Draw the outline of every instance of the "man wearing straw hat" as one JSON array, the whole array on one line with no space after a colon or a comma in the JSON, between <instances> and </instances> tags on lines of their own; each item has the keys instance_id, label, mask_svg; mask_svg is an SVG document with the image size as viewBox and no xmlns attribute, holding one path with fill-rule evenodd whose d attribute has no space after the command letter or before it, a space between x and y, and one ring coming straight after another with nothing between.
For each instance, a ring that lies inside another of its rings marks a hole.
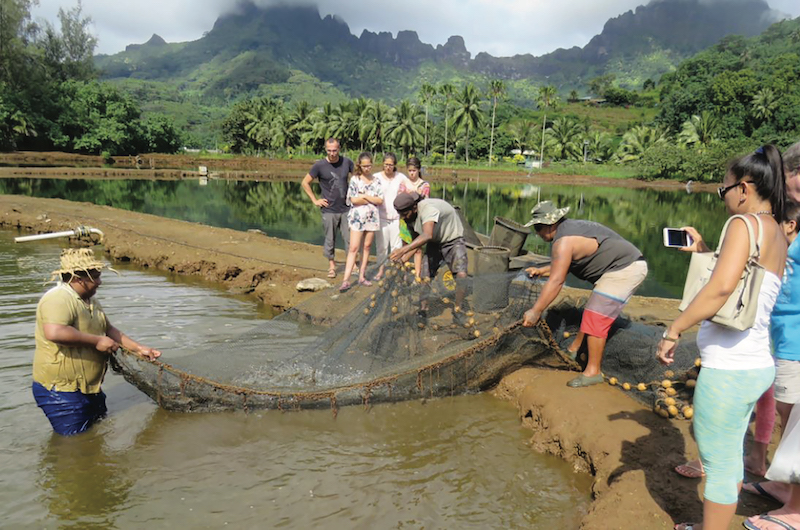
<instances>
[{"instance_id":1,"label":"man wearing straw hat","mask_svg":"<svg viewBox=\"0 0 800 530\"><path fill-rule=\"evenodd\" d=\"M532 218L525 226L533 226L535 231L544 241L552 243L550 265L540 268L532 267L525 270L531 277L540 276L549 277L534 305L524 314L523 325L529 327L536 325L545 309L555 300L564 285L568 272L595 285L584 310L580 330L568 351L574 359L585 338L588 344L588 362L582 374L566 383L571 387L583 387L603 382L601 363L609 330L627 302L646 277L648 269L642 253L632 244L607 227L591 221L566 219L569 207L559 209L550 201L542 201L532 209Z\"/></svg>"},{"instance_id":2,"label":"man wearing straw hat","mask_svg":"<svg viewBox=\"0 0 800 530\"><path fill-rule=\"evenodd\" d=\"M101 306L93 297L101 283L101 270L108 266L96 259L91 249L65 249L61 255L61 268L53 272L51 280L60 279L60 283L43 295L37 307L32 391L37 404L49 419L55 432L64 435L71 435L83 432L106 414L105 395L100 388L107 369L109 356L121 346L143 357L152 360L160 356L160 351L141 345L127 336L109 322Z\"/></svg>"}]
</instances>

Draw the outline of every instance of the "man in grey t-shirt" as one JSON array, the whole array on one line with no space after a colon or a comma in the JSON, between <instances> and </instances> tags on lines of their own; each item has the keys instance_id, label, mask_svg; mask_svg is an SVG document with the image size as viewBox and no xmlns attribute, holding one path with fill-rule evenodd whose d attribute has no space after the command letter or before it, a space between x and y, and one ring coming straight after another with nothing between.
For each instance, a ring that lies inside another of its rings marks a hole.
<instances>
[{"instance_id":1,"label":"man in grey t-shirt","mask_svg":"<svg viewBox=\"0 0 800 530\"><path fill-rule=\"evenodd\" d=\"M600 367L609 330L627 302L647 276L647 265L641 252L632 244L610 229L598 223L589 221L565 219L570 207L558 209L548 200L536 205L532 211L532 219L525 226L533 226L535 231L544 241L552 243L551 264L541 268L531 267L526 272L531 276L545 276L549 277L533 307L524 314L523 325L529 327L536 325L545 309L554 301L564 285L568 273L594 284L594 289L584 309L580 331L568 350L575 358L585 338L588 344L588 363L582 374L568 382L569 387L582 387L604 382Z\"/></svg>"},{"instance_id":2,"label":"man in grey t-shirt","mask_svg":"<svg viewBox=\"0 0 800 530\"><path fill-rule=\"evenodd\" d=\"M463 234L463 226L457 212L450 204L443 200L432 198L425 199L417 193L399 193L394 202L394 207L409 227L419 234L411 243L392 252L390 259L397 261L405 261L411 257L416 249L425 246L425 257L423 261L422 278L435 278L442 261L446 262L451 272L455 276L457 285L455 299L456 313L461 309L465 295L463 281L467 276L467 257ZM427 309L423 303L422 311Z\"/></svg>"},{"instance_id":3,"label":"man in grey t-shirt","mask_svg":"<svg viewBox=\"0 0 800 530\"><path fill-rule=\"evenodd\" d=\"M348 250L350 231L347 218L349 208L346 199L349 177L353 172L354 166L352 160L339 155L340 145L337 139L332 138L326 141L326 158L316 162L301 183L303 189L311 200L321 211L325 236L323 248L323 253L329 260L328 278L334 278L336 274L335 253L336 231L340 233L344 242L344 249ZM322 198L318 199L311 187L311 183L314 179L318 179L322 193Z\"/></svg>"}]
</instances>

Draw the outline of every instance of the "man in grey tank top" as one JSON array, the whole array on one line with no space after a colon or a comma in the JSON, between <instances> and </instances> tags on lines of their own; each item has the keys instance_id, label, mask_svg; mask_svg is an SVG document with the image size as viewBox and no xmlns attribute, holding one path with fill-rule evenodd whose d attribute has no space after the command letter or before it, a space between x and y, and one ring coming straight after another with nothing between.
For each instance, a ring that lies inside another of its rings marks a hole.
<instances>
[{"instance_id":1,"label":"man in grey tank top","mask_svg":"<svg viewBox=\"0 0 800 530\"><path fill-rule=\"evenodd\" d=\"M535 231L544 241L552 243L550 265L540 268L532 267L525 270L531 276L549 277L536 302L524 315L523 326L530 327L536 325L542 314L556 298L564 285L568 272L595 285L584 310L580 330L568 351L575 358L586 337L588 348L588 363L582 374L568 382L569 387L582 387L604 382L600 367L609 330L627 302L647 276L647 265L642 254L635 246L607 227L591 221L566 219L569 207L559 209L549 200L536 205L532 211L532 219L524 226L533 226Z\"/></svg>"}]
</instances>

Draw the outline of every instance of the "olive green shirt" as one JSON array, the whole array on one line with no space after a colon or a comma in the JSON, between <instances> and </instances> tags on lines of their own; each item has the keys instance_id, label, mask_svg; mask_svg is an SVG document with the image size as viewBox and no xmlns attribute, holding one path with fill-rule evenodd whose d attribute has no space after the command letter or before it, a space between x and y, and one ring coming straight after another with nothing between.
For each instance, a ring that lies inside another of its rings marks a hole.
<instances>
[{"instance_id":1,"label":"olive green shirt","mask_svg":"<svg viewBox=\"0 0 800 530\"><path fill-rule=\"evenodd\" d=\"M99 392L108 364L108 354L99 351L93 346L65 346L47 340L44 335L44 324L56 324L70 326L82 332L102 336L106 335L108 322L99 302L92 300L86 302L67 284L60 284L43 295L37 307L35 338L36 344L33 367L33 380L49 390L68 392L80 391L85 394L95 394Z\"/></svg>"}]
</instances>

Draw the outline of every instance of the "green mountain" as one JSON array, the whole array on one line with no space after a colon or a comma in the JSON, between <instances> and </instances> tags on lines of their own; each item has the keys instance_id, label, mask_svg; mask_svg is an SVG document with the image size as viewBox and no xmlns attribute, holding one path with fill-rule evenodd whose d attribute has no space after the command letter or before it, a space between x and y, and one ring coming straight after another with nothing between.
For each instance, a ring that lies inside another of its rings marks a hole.
<instances>
[{"instance_id":1,"label":"green mountain","mask_svg":"<svg viewBox=\"0 0 800 530\"><path fill-rule=\"evenodd\" d=\"M483 52L473 57L460 36L453 36L443 45L434 46L421 42L415 31L373 33L366 30L357 38L342 19L331 16L321 17L316 7L281 5L263 8L245 0L233 12L220 17L209 32L195 42L167 43L156 34L146 44L132 45L119 54L96 56L96 64L107 78L133 95L147 111L159 111L175 117L177 125L195 131L205 130L207 124L221 119L229 102L251 96L270 96L293 101L306 100L314 106L360 96L395 102L415 94L423 82L473 82L482 86L493 77L506 80L511 102L531 107L536 84L555 84L563 93L573 88L585 93L588 80L606 73L614 74L621 87L639 88L645 79L656 79L675 68L684 59L732 34L750 36L762 33L778 16L763 0L709 3L698 0L654 0L608 21L602 32L582 48L560 49L542 56L495 57Z\"/></svg>"}]
</instances>

